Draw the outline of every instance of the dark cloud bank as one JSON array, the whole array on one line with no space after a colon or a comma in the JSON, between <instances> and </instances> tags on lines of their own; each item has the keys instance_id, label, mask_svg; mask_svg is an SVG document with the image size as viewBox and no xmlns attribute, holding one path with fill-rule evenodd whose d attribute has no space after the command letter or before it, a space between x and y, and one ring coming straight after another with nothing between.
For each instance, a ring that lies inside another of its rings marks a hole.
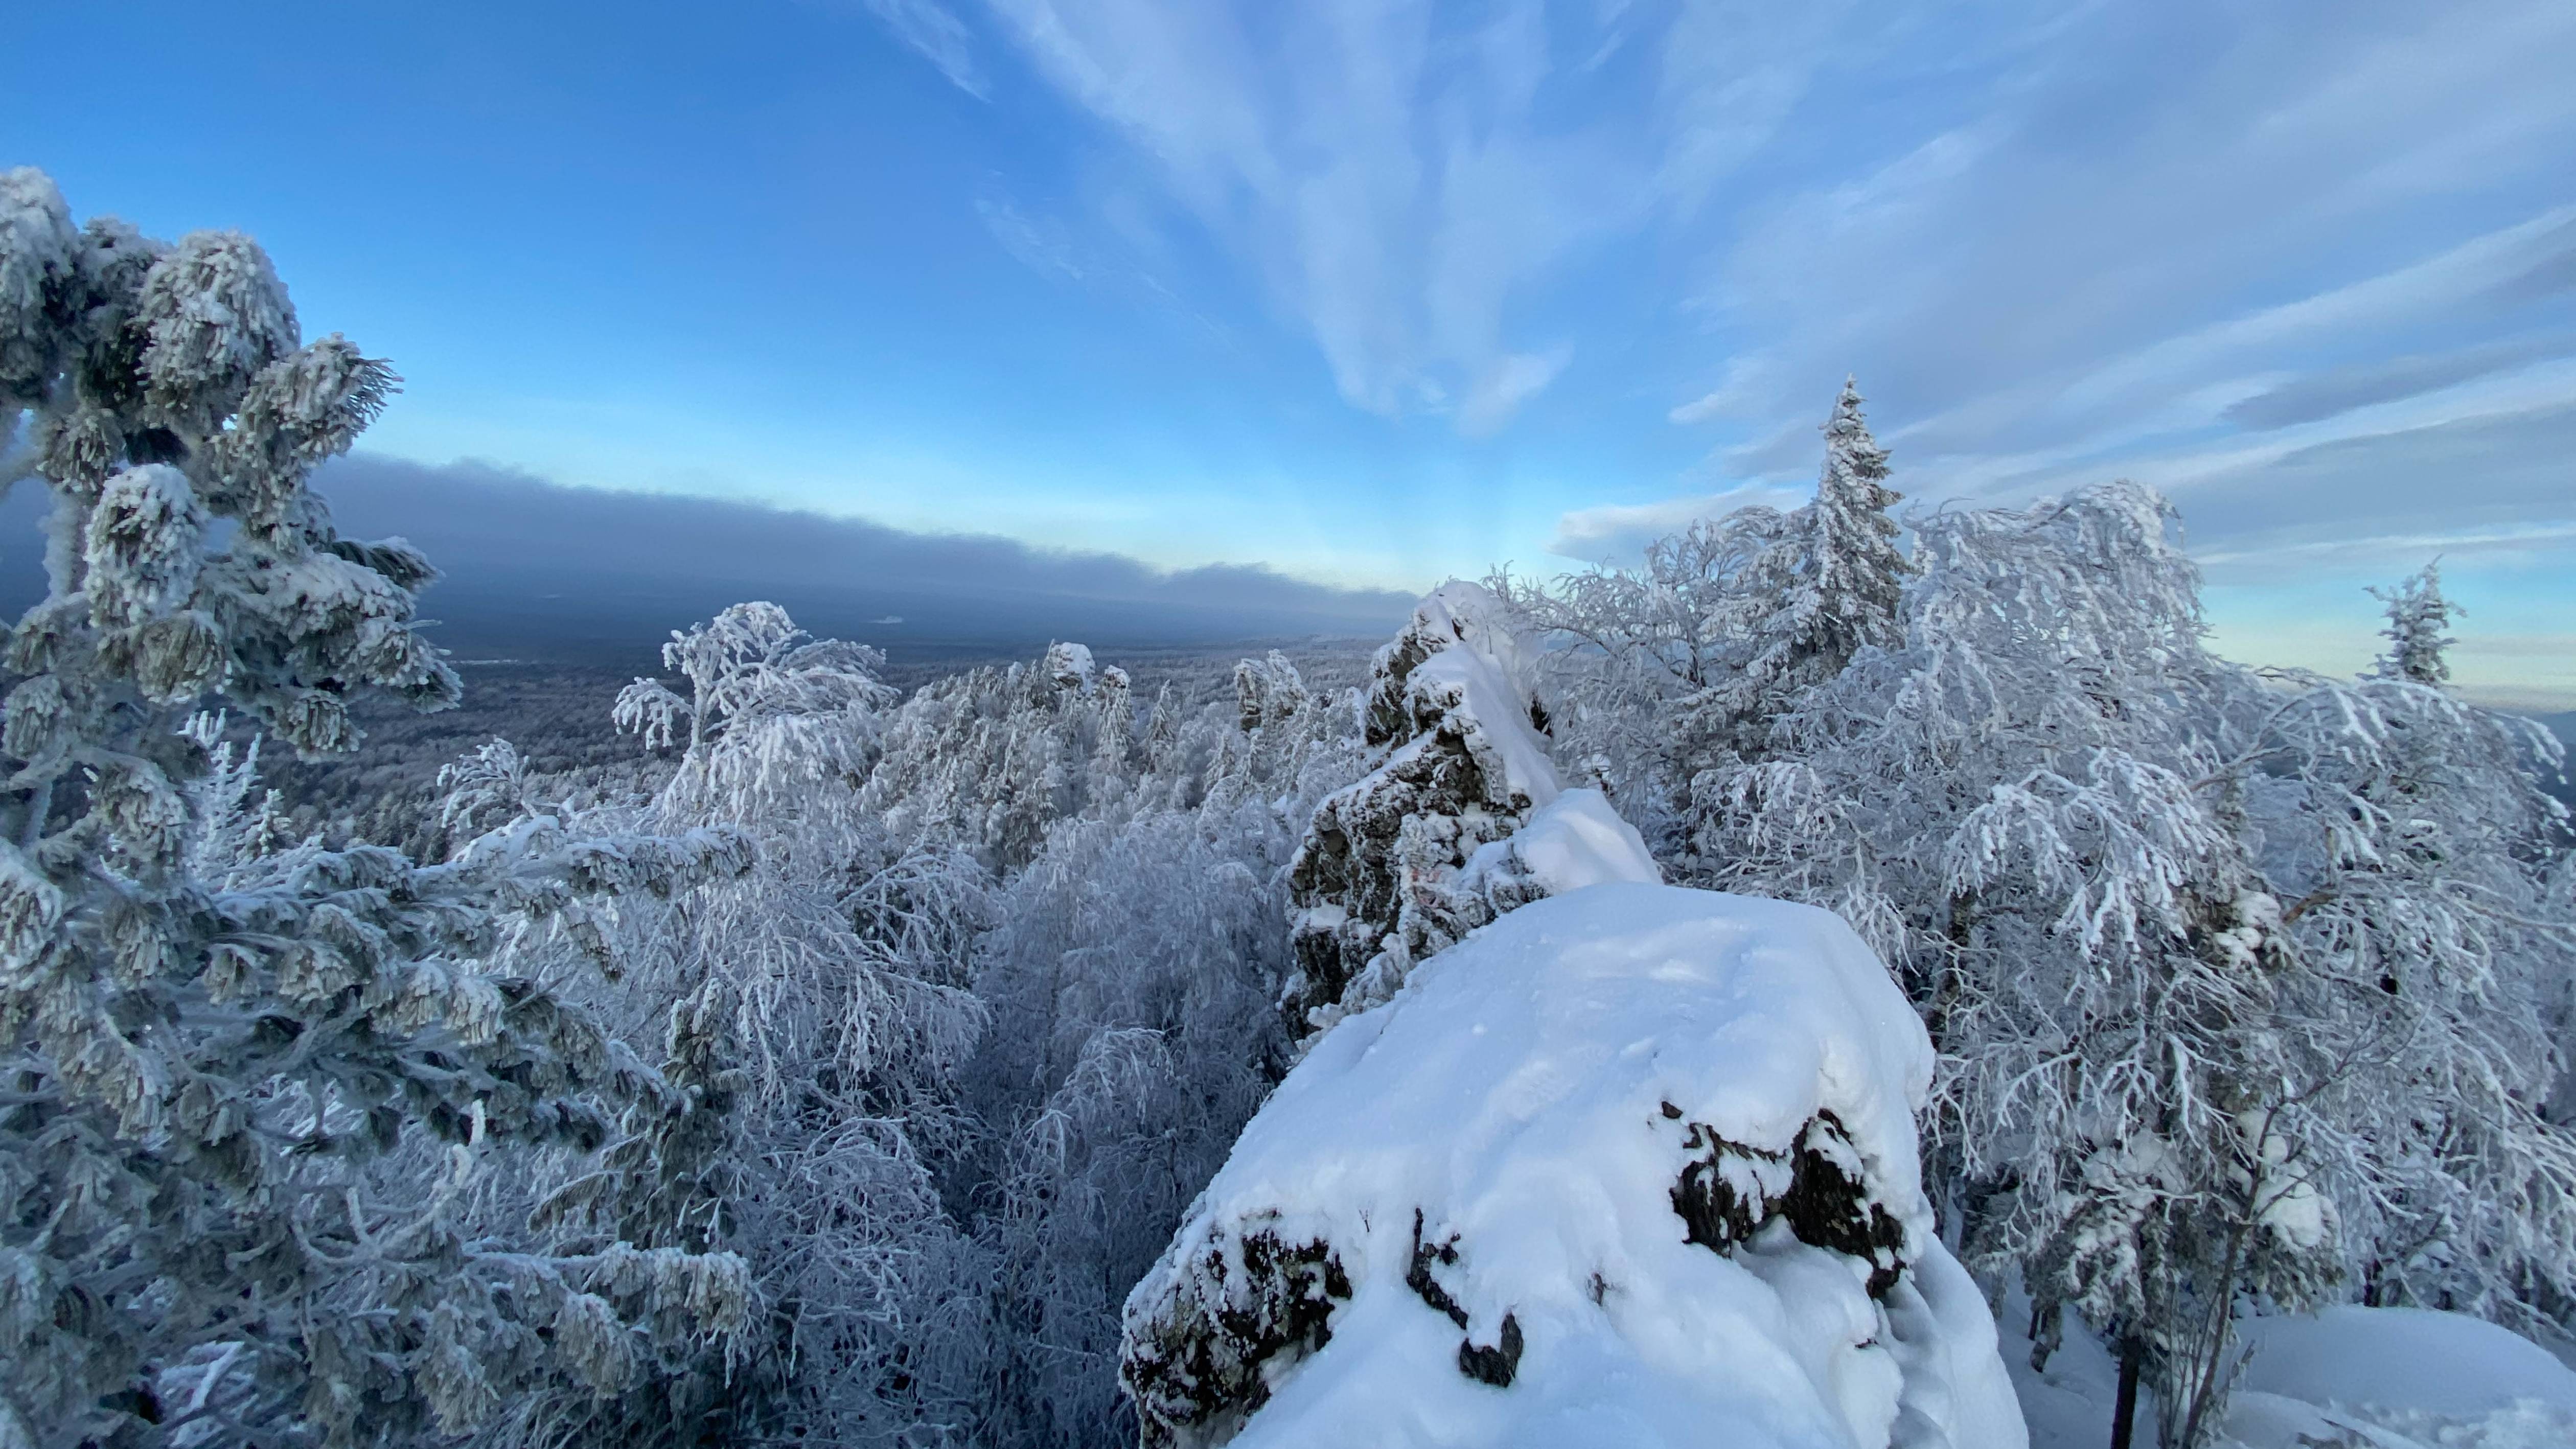
<instances>
[{"instance_id":1,"label":"dark cloud bank","mask_svg":"<svg viewBox=\"0 0 2576 1449\"><path fill-rule=\"evenodd\" d=\"M870 641L898 658L1027 651L1059 638L1106 646L1171 647L1326 636L1384 636L1398 625L1413 600L1392 592L1346 591L1298 581L1260 567L1216 566L1166 573L1117 555L1045 551L999 537L909 533L869 523L713 500L568 488L497 468L465 463L439 468L362 455L331 464L317 482L343 534L363 538L406 536L445 572L422 601L437 640L457 654L644 664L666 633L743 599L776 600L813 633ZM0 596L13 612L41 594L40 554L33 527L42 501L32 485L14 490L0 534Z\"/></svg>"}]
</instances>

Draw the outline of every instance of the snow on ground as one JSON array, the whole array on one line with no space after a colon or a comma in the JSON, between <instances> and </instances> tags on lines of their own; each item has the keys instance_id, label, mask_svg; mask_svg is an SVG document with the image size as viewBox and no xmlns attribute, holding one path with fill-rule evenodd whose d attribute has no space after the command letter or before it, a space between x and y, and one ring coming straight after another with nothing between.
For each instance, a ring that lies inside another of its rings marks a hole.
<instances>
[{"instance_id":1,"label":"snow on ground","mask_svg":"<svg viewBox=\"0 0 2576 1449\"><path fill-rule=\"evenodd\" d=\"M1148 1444L1331 1445L1730 1446L1734 1449L2015 1449L2024 1438L1983 1299L1934 1237L1918 1174L1915 1120L1932 1068L1924 1030L1883 967L1835 916L1800 906L1645 884L1611 882L1526 905L1420 965L1399 995L1328 1032L1263 1108L1127 1310L1126 1375L1146 1413Z\"/></svg>"},{"instance_id":2,"label":"snow on ground","mask_svg":"<svg viewBox=\"0 0 2576 1449\"><path fill-rule=\"evenodd\" d=\"M2501 1327L2464 1315L2420 1309L2337 1306L2316 1314L2257 1318L2246 1323L2243 1340L2251 1351L2220 1449L2549 1449L2576 1447L2576 1376L2549 1351ZM2028 1368L2027 1300L2016 1293L2003 1318L2003 1354L2025 1414L2032 1449L2098 1449L2108 1441L2116 1372L2110 1353L2077 1322L2067 1322L2064 1343L2041 1373ZM2154 1406L2143 1395L2134 1443L2156 1443Z\"/></svg>"}]
</instances>

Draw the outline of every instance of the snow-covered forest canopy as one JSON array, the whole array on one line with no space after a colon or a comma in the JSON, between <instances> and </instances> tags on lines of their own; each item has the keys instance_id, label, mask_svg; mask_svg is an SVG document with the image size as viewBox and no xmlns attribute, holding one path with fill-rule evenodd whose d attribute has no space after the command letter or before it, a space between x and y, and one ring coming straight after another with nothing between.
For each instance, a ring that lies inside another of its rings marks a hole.
<instances>
[{"instance_id":1,"label":"snow-covered forest canopy","mask_svg":"<svg viewBox=\"0 0 2576 1449\"><path fill-rule=\"evenodd\" d=\"M2386 652L2356 679L2250 667L2212 655L2174 506L2118 481L2015 508L1907 509L1852 385L1830 407L1813 501L1697 522L1630 567L1446 583L1344 688L1273 652L1240 661L1218 697L1140 678L1076 642L897 689L867 642L810 637L776 604L748 600L671 633L661 669L596 705L632 755L539 764L501 737L444 760L426 812L295 814L278 762L368 758L371 700L437 712L465 688L416 615L436 564L403 541L343 538L312 478L390 402L395 373L337 333L310 340L265 253L237 232L147 238L22 169L0 177L0 392L9 480L45 494L45 595L8 632L0 781L0 1449L102 1446L1706 1444L1816 1449L2094 1443L2540 1444L2576 1437L2576 1379L2555 1362L2576 1328L2575 876L2557 740L2448 687L2454 610L2433 567L2385 589ZM2449 1355L2488 1366L2416 1391L2333 1368Z\"/></svg>"}]
</instances>

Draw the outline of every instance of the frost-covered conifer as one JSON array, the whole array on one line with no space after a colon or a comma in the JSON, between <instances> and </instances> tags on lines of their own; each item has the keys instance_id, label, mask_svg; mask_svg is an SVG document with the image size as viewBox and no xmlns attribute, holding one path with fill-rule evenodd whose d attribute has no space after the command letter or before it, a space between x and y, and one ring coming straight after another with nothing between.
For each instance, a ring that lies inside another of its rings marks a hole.
<instances>
[{"instance_id":1,"label":"frost-covered conifer","mask_svg":"<svg viewBox=\"0 0 2576 1449\"><path fill-rule=\"evenodd\" d=\"M1707 769L1767 754L1774 721L1840 672L1859 649L1896 641L1898 600L1912 566L1894 543L1899 528L1888 512L1902 497L1887 486L1887 454L1868 433L1856 387L1848 381L1824 430L1827 446L1814 500L1786 513L1758 505L1702 522L1647 546L1642 568L1595 567L1543 586L1506 578L1492 581L1528 631L1555 644L1539 661L1562 705L1556 733L1561 755L1601 783L1662 855L1688 867L1693 781Z\"/></svg>"},{"instance_id":2,"label":"frost-covered conifer","mask_svg":"<svg viewBox=\"0 0 2576 1449\"><path fill-rule=\"evenodd\" d=\"M433 573L407 545L343 540L306 482L319 462L346 449L392 391L393 373L337 336L301 344L294 312L261 250L239 234L198 232L167 246L106 218L76 229L50 180L26 169L0 176L0 401L29 443L8 469L48 490L47 593L10 631L0 831L0 1442L18 1445L389 1442L472 1431L519 1393L616 1394L654 1363L741 1330L751 1299L737 1259L602 1240L551 1252L466 1227L493 1165L596 1150L616 1112L668 1090L586 1011L495 962L499 911L561 930L587 896L677 886L737 867L737 842L722 835L649 843L503 837L427 869L383 848L280 843L243 767L182 721L202 698L228 701L307 754L350 750L349 695L371 688L431 709L453 701L457 679L412 628L413 594Z\"/></svg>"},{"instance_id":3,"label":"frost-covered conifer","mask_svg":"<svg viewBox=\"0 0 2576 1449\"><path fill-rule=\"evenodd\" d=\"M2403 679L2420 685L2439 686L2448 683L2450 672L2445 653L2454 640L2442 632L2461 610L2444 596L2440 586L2438 563L2433 563L2392 589L2371 591L2385 603L2388 622L2383 634L2389 641L2389 649L2378 661L2377 670L2382 676Z\"/></svg>"},{"instance_id":4,"label":"frost-covered conifer","mask_svg":"<svg viewBox=\"0 0 2576 1449\"><path fill-rule=\"evenodd\" d=\"M1911 567L1894 543L1899 529L1889 512L1903 496L1887 486L1888 454L1871 436L1859 407L1863 399L1849 378L1824 429L1827 448L1814 499L1799 526L1806 537L1783 627L1752 662L1757 671L1775 656L1781 670L1800 669L1813 678L1831 677L1864 644L1894 641L1900 583Z\"/></svg>"},{"instance_id":5,"label":"frost-covered conifer","mask_svg":"<svg viewBox=\"0 0 2576 1449\"><path fill-rule=\"evenodd\" d=\"M1794 706L1802 695L1835 677L1863 645L1887 645L1897 639L1897 608L1902 579L1912 568L1894 543L1899 528L1888 512L1903 496L1886 486L1887 457L1866 428L1855 383L1848 380L1824 429L1827 449L1813 501L1773 521L1750 512L1739 526L1766 534L1738 582L1756 616L1729 673L1693 705L1711 731L1728 740L1738 754L1757 758L1767 750L1772 719Z\"/></svg>"}]
</instances>

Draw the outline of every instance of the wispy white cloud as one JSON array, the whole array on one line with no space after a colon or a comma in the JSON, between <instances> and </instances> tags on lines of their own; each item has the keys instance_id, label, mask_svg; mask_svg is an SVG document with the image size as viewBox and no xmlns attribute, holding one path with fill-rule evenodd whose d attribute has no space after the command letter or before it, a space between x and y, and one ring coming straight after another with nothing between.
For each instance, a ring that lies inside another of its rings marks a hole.
<instances>
[{"instance_id":1,"label":"wispy white cloud","mask_svg":"<svg viewBox=\"0 0 2576 1449\"><path fill-rule=\"evenodd\" d=\"M2255 546L2207 550L2196 556L2203 567L2268 566L2303 560L2358 561L2397 569L2418 566L2425 559L2460 554L2502 552L2521 554L2552 552L2576 538L2576 519L2491 527L2349 536L2280 543L2255 542Z\"/></svg>"},{"instance_id":2,"label":"wispy white cloud","mask_svg":"<svg viewBox=\"0 0 2576 1449\"><path fill-rule=\"evenodd\" d=\"M995 242L1021 264L1050 279L1077 282L1087 274L1062 223L1054 218L1032 218L1008 197L997 193L978 197L974 208Z\"/></svg>"},{"instance_id":3,"label":"wispy white cloud","mask_svg":"<svg viewBox=\"0 0 2576 1449\"><path fill-rule=\"evenodd\" d=\"M1121 245L1191 255L1204 238L1282 323L1311 340L1342 399L1377 414L1443 414L1467 437L1495 434L1540 399L1552 427L1615 370L1647 415L1594 427L1647 430L1657 410L1712 449L1701 468L1670 462L1671 500L1563 512L1548 549L1588 561L1738 501L1795 501L1816 466L1816 426L1843 374L1856 371L1913 499L2013 499L2125 474L2177 492L2215 569L2259 572L2262 559L2375 566L2432 539L2482 557L2565 546L2546 468L2492 450L2559 446L2553 406L2576 391L2576 86L2576 8L2528 0L2441 11L2296 0L2252 10L2214 0L2136 7L2078 0L1991 0L1983 5L1503 0L1473 10L1432 0L976 0L973 34L930 0L867 0L974 65L973 42L1088 123L1073 201L1049 216L988 202L984 223L1027 266L1070 279Z\"/></svg>"},{"instance_id":4,"label":"wispy white cloud","mask_svg":"<svg viewBox=\"0 0 2576 1449\"><path fill-rule=\"evenodd\" d=\"M2261 306L2054 372L2016 381L1907 426L1898 434L1925 457L1991 453L2001 440L2054 442L2069 459L2096 456L2160 433L2241 420L2229 416L2271 388L2269 368L2302 358L2334 355L2455 316L2570 245L2567 233L2576 223L2576 207L2557 207L2383 272L2284 302ZM2550 353L2544 346L2450 379L2460 381ZM2428 376L2423 385L2383 395L2406 396L2447 385Z\"/></svg>"},{"instance_id":5,"label":"wispy white cloud","mask_svg":"<svg viewBox=\"0 0 2576 1449\"><path fill-rule=\"evenodd\" d=\"M1766 401L1761 394L1763 379L1760 369L1750 359L1740 357L1731 361L1721 381L1711 391L1669 410L1668 420L1674 424L1691 425L1734 416Z\"/></svg>"},{"instance_id":6,"label":"wispy white cloud","mask_svg":"<svg viewBox=\"0 0 2576 1449\"><path fill-rule=\"evenodd\" d=\"M987 85L976 63L967 28L960 18L935 0L859 0L897 39L921 55L961 90L980 99L987 97Z\"/></svg>"},{"instance_id":7,"label":"wispy white cloud","mask_svg":"<svg viewBox=\"0 0 2576 1449\"><path fill-rule=\"evenodd\" d=\"M1835 6L1690 5L1670 14L1610 3L1571 19L1536 0L1508 0L1468 19L1425 0L1279 5L1260 0L1182 5L1146 0L987 0L996 24L1049 86L1118 135L1161 178L1174 200L1253 276L1273 306L1312 338L1346 401L1383 415L1446 411L1469 436L1491 434L1560 375L1572 351L1522 336L1514 313L1593 246L1693 206L1777 126L1832 50Z\"/></svg>"},{"instance_id":8,"label":"wispy white cloud","mask_svg":"<svg viewBox=\"0 0 2576 1449\"><path fill-rule=\"evenodd\" d=\"M2539 360L2576 353L2576 335L2552 334L2480 344L2432 354L2414 354L2342 365L2290 376L2229 405L2222 416L2227 422L2249 430L2272 429L2329 418L2366 406L2440 391Z\"/></svg>"},{"instance_id":9,"label":"wispy white cloud","mask_svg":"<svg viewBox=\"0 0 2576 1449\"><path fill-rule=\"evenodd\" d=\"M1570 511L1561 515L1546 550L1559 557L1585 563L1634 564L1642 555L1646 544L1680 531L1701 520L1716 518L1742 507L1761 506L1783 509L1798 506L1812 496L1812 489L1755 483L1718 492L1634 505L1608 505Z\"/></svg>"},{"instance_id":10,"label":"wispy white cloud","mask_svg":"<svg viewBox=\"0 0 2576 1449\"><path fill-rule=\"evenodd\" d=\"M2058 41L2022 55L1986 105L1888 155L1748 203L1743 233L1711 262L1711 325L1736 351L1716 388L1673 409L1674 422L1723 430L1713 461L1732 477L1791 479L1813 466L1809 416L1846 368L1857 370L1898 460L1901 485L1918 497L2006 499L2127 474L2179 491L2197 536L2226 549L2313 549L2297 559L2355 559L2401 540L2493 533L2502 514L2541 525L2569 511L2537 500L2518 460L2468 449L2506 445L2470 420L2528 413L2575 394L2565 359L2576 352L2576 193L2562 162L2576 147L2576 10L2533 2L2442 13L2288 4L2257 17L2186 2L2168 8L2104 7L2072 15ZM2438 437L2442 472L2422 473Z\"/></svg>"},{"instance_id":11,"label":"wispy white cloud","mask_svg":"<svg viewBox=\"0 0 2576 1449\"><path fill-rule=\"evenodd\" d=\"M1544 353L1513 353L1499 357L1489 365L1460 404L1456 417L1460 431L1472 437L1486 436L1498 431L1525 402L1540 393L1561 373L1571 357L1570 349L1560 347Z\"/></svg>"}]
</instances>

